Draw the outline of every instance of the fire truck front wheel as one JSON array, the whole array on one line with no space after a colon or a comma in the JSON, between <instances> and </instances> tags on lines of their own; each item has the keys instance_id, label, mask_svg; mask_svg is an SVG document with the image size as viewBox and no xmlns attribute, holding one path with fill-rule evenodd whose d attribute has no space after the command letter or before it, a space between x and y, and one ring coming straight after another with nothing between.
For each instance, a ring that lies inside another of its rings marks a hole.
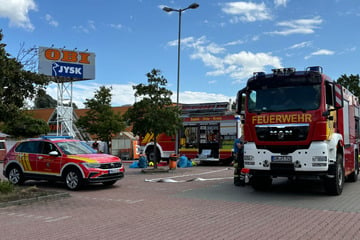
<instances>
[{"instance_id":1,"label":"fire truck front wheel","mask_svg":"<svg viewBox=\"0 0 360 240\"><path fill-rule=\"evenodd\" d=\"M329 171L329 177L326 178L324 183L325 191L330 195L340 195L342 192L345 179L344 172L343 163L343 159L342 154L338 153L337 156L337 160L336 164L330 165L329 168L328 173Z\"/></svg>"},{"instance_id":2,"label":"fire truck front wheel","mask_svg":"<svg viewBox=\"0 0 360 240\"><path fill-rule=\"evenodd\" d=\"M146 155L148 162L155 162L156 159L158 163L159 163L161 159L160 159L161 157L158 149L157 148L155 153L154 154L154 149L151 147L146 150Z\"/></svg>"}]
</instances>

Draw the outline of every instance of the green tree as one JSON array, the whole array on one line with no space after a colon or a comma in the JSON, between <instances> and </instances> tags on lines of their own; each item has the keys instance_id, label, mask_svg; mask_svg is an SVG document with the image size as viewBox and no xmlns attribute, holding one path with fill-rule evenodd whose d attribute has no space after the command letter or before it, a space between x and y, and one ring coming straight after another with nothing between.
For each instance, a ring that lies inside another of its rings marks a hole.
<instances>
[{"instance_id":1,"label":"green tree","mask_svg":"<svg viewBox=\"0 0 360 240\"><path fill-rule=\"evenodd\" d=\"M346 88L354 94L355 96L360 97L360 85L359 87L360 81L359 74L355 75L351 74L352 75L348 76L346 74L342 74L340 78L338 78L336 82L340 84Z\"/></svg>"},{"instance_id":2,"label":"green tree","mask_svg":"<svg viewBox=\"0 0 360 240\"><path fill-rule=\"evenodd\" d=\"M127 121L133 125L133 132L135 135L144 136L148 133L154 135L154 146L156 146L156 142L157 136L161 133L165 133L171 136L175 134L182 127L182 120L180 117L180 109L172 104L171 98L172 92L166 88L167 81L161 74L161 70L154 69L146 75L148 79L148 84L139 84L132 87L135 91L135 97L142 99L137 102L126 112L124 116ZM154 168L157 168L157 162L161 159L156 159L158 156L156 147L153 148L155 157Z\"/></svg>"},{"instance_id":3,"label":"green tree","mask_svg":"<svg viewBox=\"0 0 360 240\"><path fill-rule=\"evenodd\" d=\"M0 28L0 122L12 121L20 114L20 110L24 105L26 99L31 99L37 95L38 91L42 89L49 83L50 79L44 75L42 75L32 72L24 70L24 66L16 59L11 57L5 50L6 44L2 43L3 34Z\"/></svg>"},{"instance_id":4,"label":"green tree","mask_svg":"<svg viewBox=\"0 0 360 240\"><path fill-rule=\"evenodd\" d=\"M11 121L6 122L3 127L3 131L10 135L14 137L21 137L25 138L36 137L42 134L47 134L50 130L48 124L44 121L40 119L36 119L29 115L23 112L19 113L16 118Z\"/></svg>"},{"instance_id":5,"label":"green tree","mask_svg":"<svg viewBox=\"0 0 360 240\"><path fill-rule=\"evenodd\" d=\"M99 90L95 91L94 98L90 99L86 99L85 106L89 109L84 116L80 116L76 123L77 126L83 129L90 134L96 135L98 139L105 142L109 145L113 135L124 130L125 128L125 124L122 118L119 114L114 113L111 106L111 99L112 97L111 92L112 88L106 88L105 86L101 86Z\"/></svg>"},{"instance_id":6,"label":"green tree","mask_svg":"<svg viewBox=\"0 0 360 240\"><path fill-rule=\"evenodd\" d=\"M54 99L44 91L39 91L39 93L35 98L34 103L34 107L35 109L48 108L55 108L57 105L57 101Z\"/></svg>"}]
</instances>

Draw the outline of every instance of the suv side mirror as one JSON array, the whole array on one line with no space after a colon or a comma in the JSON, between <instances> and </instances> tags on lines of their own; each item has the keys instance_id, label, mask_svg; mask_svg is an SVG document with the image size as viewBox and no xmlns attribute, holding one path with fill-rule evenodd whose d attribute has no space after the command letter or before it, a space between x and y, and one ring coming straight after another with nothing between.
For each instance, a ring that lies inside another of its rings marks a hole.
<instances>
[{"instance_id":1,"label":"suv side mirror","mask_svg":"<svg viewBox=\"0 0 360 240\"><path fill-rule=\"evenodd\" d=\"M48 154L51 156L52 156L56 157L60 155L59 154L57 151L52 151Z\"/></svg>"}]
</instances>

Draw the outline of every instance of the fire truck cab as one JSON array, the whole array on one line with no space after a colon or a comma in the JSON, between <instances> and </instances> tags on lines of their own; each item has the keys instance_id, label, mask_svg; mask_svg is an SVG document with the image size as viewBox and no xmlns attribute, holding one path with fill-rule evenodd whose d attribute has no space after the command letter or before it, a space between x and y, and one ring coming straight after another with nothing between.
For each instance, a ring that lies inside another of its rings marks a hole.
<instances>
[{"instance_id":1,"label":"fire truck cab","mask_svg":"<svg viewBox=\"0 0 360 240\"><path fill-rule=\"evenodd\" d=\"M323 179L325 191L331 195L341 195L345 179L352 182L357 181L359 170L358 162L359 146L359 99L349 91L333 81L324 74L321 67L310 67L303 71L298 71L294 68L273 69L273 73L256 72L248 81L246 87L238 92L237 101L237 111L242 117L245 141L244 150L244 167L250 169L251 185L256 189L268 188L272 183L272 179L277 177Z\"/></svg>"}]
</instances>

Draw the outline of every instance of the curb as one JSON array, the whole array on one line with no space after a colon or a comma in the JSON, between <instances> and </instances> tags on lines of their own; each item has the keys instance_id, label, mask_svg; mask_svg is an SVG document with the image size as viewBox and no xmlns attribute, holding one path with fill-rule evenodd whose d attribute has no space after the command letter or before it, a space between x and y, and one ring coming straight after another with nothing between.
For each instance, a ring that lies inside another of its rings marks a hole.
<instances>
[{"instance_id":1,"label":"curb","mask_svg":"<svg viewBox=\"0 0 360 240\"><path fill-rule=\"evenodd\" d=\"M70 197L70 195L71 194L63 192L65 193L58 193L42 196L40 196L32 198L22 199L13 201L3 202L5 203L0 203L0 208L8 207L9 206L20 205L29 204L34 202L51 200L55 200L63 198Z\"/></svg>"}]
</instances>

